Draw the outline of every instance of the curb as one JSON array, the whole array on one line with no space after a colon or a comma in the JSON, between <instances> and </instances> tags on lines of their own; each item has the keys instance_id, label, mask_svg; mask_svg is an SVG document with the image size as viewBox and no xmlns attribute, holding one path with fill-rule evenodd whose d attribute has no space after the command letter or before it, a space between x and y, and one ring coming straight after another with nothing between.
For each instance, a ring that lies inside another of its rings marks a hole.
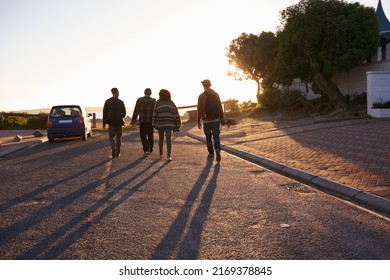
<instances>
[{"instance_id":1,"label":"curb","mask_svg":"<svg viewBox=\"0 0 390 280\"><path fill-rule=\"evenodd\" d=\"M281 164L259 156L225 145L221 145L221 149L224 151L256 164L267 168L281 174L295 179L302 182L311 184L330 193L338 195L342 197L359 203L366 206L374 208L377 210L390 214L390 200L371 194L356 189L342 184L337 183L309 173L290 167ZM205 143L206 142L204 138L190 133L191 132L184 132L185 135L192 138Z\"/></svg>"},{"instance_id":2,"label":"curb","mask_svg":"<svg viewBox=\"0 0 390 280\"><path fill-rule=\"evenodd\" d=\"M48 137L44 136L40 139L36 139L36 140L24 143L23 142L16 145L16 147L7 149L7 150L0 152L0 160L6 158L6 157L11 155L22 150L33 147L40 144L44 143L48 141ZM100 133L95 133L94 132L93 137L97 137L103 135Z\"/></svg>"}]
</instances>

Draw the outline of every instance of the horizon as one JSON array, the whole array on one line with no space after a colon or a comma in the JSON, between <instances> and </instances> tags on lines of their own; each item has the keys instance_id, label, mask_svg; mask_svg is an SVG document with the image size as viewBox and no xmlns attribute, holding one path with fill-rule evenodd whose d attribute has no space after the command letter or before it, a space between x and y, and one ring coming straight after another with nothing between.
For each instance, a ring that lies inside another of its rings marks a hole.
<instances>
[{"instance_id":1,"label":"horizon","mask_svg":"<svg viewBox=\"0 0 390 280\"><path fill-rule=\"evenodd\" d=\"M4 111L0 111L0 113L7 113L26 114L41 114L39 113L47 114L50 112L51 108L52 107L48 108L42 108L23 110ZM96 117L97 119L101 119L102 118L102 114L103 106L85 106L86 109L88 113L96 113ZM132 117L134 106L126 106L126 117ZM179 111L180 116L184 115L188 109L178 109Z\"/></svg>"}]
</instances>

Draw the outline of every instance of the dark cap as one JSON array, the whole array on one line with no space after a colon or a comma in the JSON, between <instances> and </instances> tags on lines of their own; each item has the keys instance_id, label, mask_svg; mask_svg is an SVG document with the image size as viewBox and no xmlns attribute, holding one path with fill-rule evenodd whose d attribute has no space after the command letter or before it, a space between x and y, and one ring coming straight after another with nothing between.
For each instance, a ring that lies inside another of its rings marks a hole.
<instances>
[{"instance_id":1,"label":"dark cap","mask_svg":"<svg viewBox=\"0 0 390 280\"><path fill-rule=\"evenodd\" d=\"M208 87L212 86L211 85L211 81L207 79L206 79L202 81L201 80L202 85Z\"/></svg>"}]
</instances>

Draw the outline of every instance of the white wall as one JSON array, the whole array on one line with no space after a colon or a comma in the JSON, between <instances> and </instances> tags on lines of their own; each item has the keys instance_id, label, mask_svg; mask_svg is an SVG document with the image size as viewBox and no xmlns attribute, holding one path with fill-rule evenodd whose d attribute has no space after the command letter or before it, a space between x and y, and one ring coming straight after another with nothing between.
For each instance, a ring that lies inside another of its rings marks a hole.
<instances>
[{"instance_id":1,"label":"white wall","mask_svg":"<svg viewBox=\"0 0 390 280\"><path fill-rule=\"evenodd\" d=\"M336 84L343 95L350 95L359 94L367 92L367 72L374 71L390 71L390 60L385 60L387 61L376 62L362 65L357 67L353 69L348 72L337 73L332 77L332 81Z\"/></svg>"},{"instance_id":2,"label":"white wall","mask_svg":"<svg viewBox=\"0 0 390 280\"><path fill-rule=\"evenodd\" d=\"M377 116L372 107L373 103L378 102L383 102L390 101L390 71L368 71L367 74L367 114L373 116Z\"/></svg>"}]
</instances>

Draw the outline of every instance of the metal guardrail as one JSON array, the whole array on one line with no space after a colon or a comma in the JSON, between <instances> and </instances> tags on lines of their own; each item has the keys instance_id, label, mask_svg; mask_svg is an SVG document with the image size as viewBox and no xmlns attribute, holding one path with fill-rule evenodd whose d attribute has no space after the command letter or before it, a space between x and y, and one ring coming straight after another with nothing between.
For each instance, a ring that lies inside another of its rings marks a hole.
<instances>
[{"instance_id":1,"label":"metal guardrail","mask_svg":"<svg viewBox=\"0 0 390 280\"><path fill-rule=\"evenodd\" d=\"M198 106L196 105L191 105L187 106L183 106L177 107L179 109L184 109L195 108Z\"/></svg>"},{"instance_id":2,"label":"metal guardrail","mask_svg":"<svg viewBox=\"0 0 390 280\"><path fill-rule=\"evenodd\" d=\"M190 105L186 106L181 106L176 108L181 109L187 109L194 108L193 110L189 110L187 111L189 118L189 120L196 120L197 118L197 105ZM226 112L225 105L225 103L230 102L232 101L223 101L222 103L223 111ZM238 103L238 100L237 101Z\"/></svg>"}]
</instances>

